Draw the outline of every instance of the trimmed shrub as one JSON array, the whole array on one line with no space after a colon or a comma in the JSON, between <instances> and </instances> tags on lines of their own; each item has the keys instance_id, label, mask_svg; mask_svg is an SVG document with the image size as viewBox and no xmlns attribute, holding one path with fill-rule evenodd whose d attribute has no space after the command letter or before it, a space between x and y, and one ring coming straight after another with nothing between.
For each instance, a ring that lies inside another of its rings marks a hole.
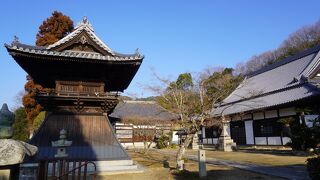
<instances>
[{"instance_id":1,"label":"trimmed shrub","mask_svg":"<svg viewBox=\"0 0 320 180\"><path fill-rule=\"evenodd\" d=\"M33 127L34 131L37 131L40 126L44 120L46 116L47 112L46 114L46 111L41 111L36 117L33 121Z\"/></svg>"},{"instance_id":2,"label":"trimmed shrub","mask_svg":"<svg viewBox=\"0 0 320 180\"><path fill-rule=\"evenodd\" d=\"M314 180L316 180L320 179L320 156L318 156L316 157L307 159L307 168L309 175L310 178Z\"/></svg>"},{"instance_id":3,"label":"trimmed shrub","mask_svg":"<svg viewBox=\"0 0 320 180\"><path fill-rule=\"evenodd\" d=\"M175 149L179 148L178 147L178 145L173 143L171 145L170 143L170 148Z\"/></svg>"},{"instance_id":4,"label":"trimmed shrub","mask_svg":"<svg viewBox=\"0 0 320 180\"><path fill-rule=\"evenodd\" d=\"M162 134L156 141L156 145L158 149L160 149L167 148L169 145L170 141L170 137L168 135Z\"/></svg>"}]
</instances>

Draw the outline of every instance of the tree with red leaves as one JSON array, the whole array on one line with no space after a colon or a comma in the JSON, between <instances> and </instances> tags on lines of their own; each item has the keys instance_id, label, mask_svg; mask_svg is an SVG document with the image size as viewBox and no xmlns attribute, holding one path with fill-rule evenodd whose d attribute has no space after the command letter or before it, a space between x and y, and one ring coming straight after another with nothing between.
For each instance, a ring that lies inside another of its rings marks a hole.
<instances>
[{"instance_id":1,"label":"tree with red leaves","mask_svg":"<svg viewBox=\"0 0 320 180\"><path fill-rule=\"evenodd\" d=\"M36 36L36 45L39 46L47 46L56 42L64 37L68 34L73 31L74 27L73 22L70 18L70 17L65 15L60 12L56 11L52 12L52 16L46 19L39 28L39 30Z\"/></svg>"},{"instance_id":2,"label":"tree with red leaves","mask_svg":"<svg viewBox=\"0 0 320 180\"><path fill-rule=\"evenodd\" d=\"M28 128L30 133L34 132L32 127L34 118L40 113L42 109L43 109L41 105L36 102L35 97L36 93L42 90L43 88L39 85L35 84L32 79L29 79L27 83L25 84L24 88L27 93L23 96L22 101L23 104L27 115Z\"/></svg>"},{"instance_id":3,"label":"tree with red leaves","mask_svg":"<svg viewBox=\"0 0 320 180\"><path fill-rule=\"evenodd\" d=\"M39 28L39 30L36 36L36 46L47 46L56 42L64 37L68 34L73 31L74 27L73 22L70 17L65 15L58 11L54 11L50 17L45 20ZM25 85L24 88L27 93L23 96L22 100L27 116L28 125L28 129L31 134L34 131L33 126L33 121L43 109L41 105L36 102L35 97L38 91L48 91L48 89L44 89L41 85L36 84L32 79L32 77L28 77L28 81Z\"/></svg>"}]
</instances>

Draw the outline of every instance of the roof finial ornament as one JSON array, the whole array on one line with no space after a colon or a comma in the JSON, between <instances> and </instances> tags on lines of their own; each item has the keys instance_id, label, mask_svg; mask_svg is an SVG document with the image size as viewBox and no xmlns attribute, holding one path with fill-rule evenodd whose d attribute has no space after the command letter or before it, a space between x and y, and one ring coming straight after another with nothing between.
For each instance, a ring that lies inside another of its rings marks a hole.
<instances>
[{"instance_id":1,"label":"roof finial ornament","mask_svg":"<svg viewBox=\"0 0 320 180\"><path fill-rule=\"evenodd\" d=\"M19 40L19 39L15 34L13 41L12 40L12 45L19 43L20 43Z\"/></svg>"},{"instance_id":2,"label":"roof finial ornament","mask_svg":"<svg viewBox=\"0 0 320 180\"><path fill-rule=\"evenodd\" d=\"M88 24L88 20L86 16L84 16L82 22L84 24Z\"/></svg>"},{"instance_id":3,"label":"roof finial ornament","mask_svg":"<svg viewBox=\"0 0 320 180\"><path fill-rule=\"evenodd\" d=\"M91 31L95 31L93 29L93 27L88 20L88 19L85 15L82 19L82 21L77 23L77 26L74 28L77 29L81 27L86 27L90 29Z\"/></svg>"},{"instance_id":4,"label":"roof finial ornament","mask_svg":"<svg viewBox=\"0 0 320 180\"><path fill-rule=\"evenodd\" d=\"M140 55L139 50L139 49L138 47L135 51L135 54Z\"/></svg>"}]
</instances>

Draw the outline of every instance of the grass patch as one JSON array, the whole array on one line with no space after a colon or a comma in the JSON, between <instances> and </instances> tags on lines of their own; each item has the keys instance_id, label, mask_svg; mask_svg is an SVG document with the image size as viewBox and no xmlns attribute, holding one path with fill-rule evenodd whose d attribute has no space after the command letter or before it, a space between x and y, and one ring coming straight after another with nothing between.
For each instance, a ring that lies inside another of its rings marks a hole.
<instances>
[{"instance_id":1,"label":"grass patch","mask_svg":"<svg viewBox=\"0 0 320 180\"><path fill-rule=\"evenodd\" d=\"M152 150L147 154L136 152L129 150L128 152L132 159L139 164L145 166L147 170L143 173L133 174L109 175L103 176L99 176L98 179L128 180L164 180L189 180L200 179L198 175L198 166L197 162L190 160L184 165L186 170L182 171L178 171L174 169L175 165L175 153L171 155L165 155L156 151ZM265 179L269 180L274 179L280 179L282 178L277 178L247 171L242 170L230 167L224 166L211 165L207 164L207 171L208 175L206 179L228 179L232 180L253 179ZM177 150L173 151L176 152Z\"/></svg>"},{"instance_id":2,"label":"grass patch","mask_svg":"<svg viewBox=\"0 0 320 180\"><path fill-rule=\"evenodd\" d=\"M299 165L305 165L306 163L306 159L309 157L294 156L279 154L262 153L244 152L224 152L220 151L206 150L206 156L212 158L227 160L247 163L261 165L274 166L278 166ZM186 153L196 155L197 151L192 151L190 150Z\"/></svg>"}]
</instances>

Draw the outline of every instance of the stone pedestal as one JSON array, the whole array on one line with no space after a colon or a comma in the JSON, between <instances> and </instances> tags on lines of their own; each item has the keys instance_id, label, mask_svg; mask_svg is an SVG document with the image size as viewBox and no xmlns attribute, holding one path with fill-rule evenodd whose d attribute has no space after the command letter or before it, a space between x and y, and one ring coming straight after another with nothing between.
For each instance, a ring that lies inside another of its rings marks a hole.
<instances>
[{"instance_id":1,"label":"stone pedestal","mask_svg":"<svg viewBox=\"0 0 320 180\"><path fill-rule=\"evenodd\" d=\"M61 129L63 130L60 130L60 139L56 141L52 141L52 147L56 147L57 148L57 152L54 156L55 158L59 158L68 157L66 150L67 152L66 147L71 146L72 142L73 141L70 141L66 140L66 137L67 133L65 129Z\"/></svg>"},{"instance_id":2,"label":"stone pedestal","mask_svg":"<svg viewBox=\"0 0 320 180\"><path fill-rule=\"evenodd\" d=\"M194 150L198 150L199 148L199 140L197 132L193 137L192 144L192 149Z\"/></svg>"},{"instance_id":3,"label":"stone pedestal","mask_svg":"<svg viewBox=\"0 0 320 180\"><path fill-rule=\"evenodd\" d=\"M0 180L10 180L10 176L11 174L10 169L0 169Z\"/></svg>"},{"instance_id":4,"label":"stone pedestal","mask_svg":"<svg viewBox=\"0 0 320 180\"><path fill-rule=\"evenodd\" d=\"M219 150L229 152L236 148L236 144L231 138L228 132L228 129L230 125L230 121L224 119L226 118L222 117L222 121L223 125L222 131L218 141L219 146L218 148Z\"/></svg>"},{"instance_id":5,"label":"stone pedestal","mask_svg":"<svg viewBox=\"0 0 320 180\"><path fill-rule=\"evenodd\" d=\"M181 171L184 170L184 160L179 160L177 163L177 169Z\"/></svg>"}]
</instances>

